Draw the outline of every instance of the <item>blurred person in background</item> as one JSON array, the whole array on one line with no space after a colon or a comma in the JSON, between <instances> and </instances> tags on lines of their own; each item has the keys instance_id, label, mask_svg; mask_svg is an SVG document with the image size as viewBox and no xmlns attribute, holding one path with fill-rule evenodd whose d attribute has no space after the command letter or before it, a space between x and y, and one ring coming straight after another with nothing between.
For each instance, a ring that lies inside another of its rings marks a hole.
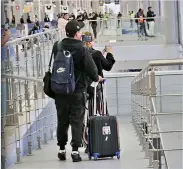
<instances>
[{"instance_id":1,"label":"blurred person in background","mask_svg":"<svg viewBox=\"0 0 183 169\"><path fill-rule=\"evenodd\" d=\"M85 26L83 14L80 14L78 15L76 20L79 22L81 29Z\"/></svg>"},{"instance_id":2,"label":"blurred person in background","mask_svg":"<svg viewBox=\"0 0 183 169\"><path fill-rule=\"evenodd\" d=\"M140 27L140 32L139 36L142 37L144 37L146 32L145 27L145 21L146 23L145 16L143 8L140 13L139 11L139 18L138 23Z\"/></svg>"},{"instance_id":3,"label":"blurred person in background","mask_svg":"<svg viewBox=\"0 0 183 169\"><path fill-rule=\"evenodd\" d=\"M97 14L93 12L92 15L91 19L90 17L91 22L91 26L93 30L94 37L96 40L97 36Z\"/></svg>"},{"instance_id":4,"label":"blurred person in background","mask_svg":"<svg viewBox=\"0 0 183 169\"><path fill-rule=\"evenodd\" d=\"M104 17L104 23L107 29L108 27L108 22L107 24L109 16L107 13L108 12L105 12Z\"/></svg>"},{"instance_id":5,"label":"blurred person in background","mask_svg":"<svg viewBox=\"0 0 183 169\"><path fill-rule=\"evenodd\" d=\"M135 21L137 25L137 30L139 39L141 37L145 37L143 36L147 37L148 35L146 30L145 23L146 22L145 17L144 10L140 8L136 14L135 17ZM145 40L147 40L146 37Z\"/></svg>"},{"instance_id":6,"label":"blurred person in background","mask_svg":"<svg viewBox=\"0 0 183 169\"><path fill-rule=\"evenodd\" d=\"M61 16L58 20L58 27L60 30L64 30L65 32L65 27L68 22L69 16L69 14L67 13L63 13L65 14L61 14Z\"/></svg>"},{"instance_id":7,"label":"blurred person in background","mask_svg":"<svg viewBox=\"0 0 183 169\"><path fill-rule=\"evenodd\" d=\"M31 18L30 20L30 16L27 17L27 22L28 24L32 23Z\"/></svg>"},{"instance_id":8,"label":"blurred person in background","mask_svg":"<svg viewBox=\"0 0 183 169\"><path fill-rule=\"evenodd\" d=\"M88 20L88 15L86 11L85 11L83 15L84 20Z\"/></svg>"},{"instance_id":9,"label":"blurred person in background","mask_svg":"<svg viewBox=\"0 0 183 169\"><path fill-rule=\"evenodd\" d=\"M50 19L46 13L44 20L44 22L50 22Z\"/></svg>"},{"instance_id":10,"label":"blurred person in background","mask_svg":"<svg viewBox=\"0 0 183 169\"><path fill-rule=\"evenodd\" d=\"M12 20L12 24L15 24L15 15L13 15Z\"/></svg>"},{"instance_id":11,"label":"blurred person in background","mask_svg":"<svg viewBox=\"0 0 183 169\"><path fill-rule=\"evenodd\" d=\"M99 15L100 21L100 28L102 25L102 21L103 15L100 11Z\"/></svg>"},{"instance_id":12,"label":"blurred person in background","mask_svg":"<svg viewBox=\"0 0 183 169\"><path fill-rule=\"evenodd\" d=\"M24 20L23 16L21 16L20 21L21 24L24 24L25 23Z\"/></svg>"},{"instance_id":13,"label":"blurred person in background","mask_svg":"<svg viewBox=\"0 0 183 169\"><path fill-rule=\"evenodd\" d=\"M38 22L39 22L37 15L35 15L35 23Z\"/></svg>"},{"instance_id":14,"label":"blurred person in background","mask_svg":"<svg viewBox=\"0 0 183 169\"><path fill-rule=\"evenodd\" d=\"M122 14L119 12L117 16L118 22L118 29L120 26L121 21L122 17Z\"/></svg>"},{"instance_id":15,"label":"blurred person in background","mask_svg":"<svg viewBox=\"0 0 183 169\"><path fill-rule=\"evenodd\" d=\"M8 30L0 30L2 31L1 40L1 47L2 47L9 41L10 37L10 31Z\"/></svg>"},{"instance_id":16,"label":"blurred person in background","mask_svg":"<svg viewBox=\"0 0 183 169\"><path fill-rule=\"evenodd\" d=\"M74 14L72 13L70 16L71 21L72 20L76 18Z\"/></svg>"},{"instance_id":17,"label":"blurred person in background","mask_svg":"<svg viewBox=\"0 0 183 169\"><path fill-rule=\"evenodd\" d=\"M39 22L36 22L33 27L29 32L29 35L37 33L40 29L40 27Z\"/></svg>"},{"instance_id":18,"label":"blurred person in background","mask_svg":"<svg viewBox=\"0 0 183 169\"><path fill-rule=\"evenodd\" d=\"M84 21L84 15L81 13L80 12L77 16L76 20L79 21Z\"/></svg>"},{"instance_id":19,"label":"blurred person in background","mask_svg":"<svg viewBox=\"0 0 183 169\"><path fill-rule=\"evenodd\" d=\"M155 22L154 17L157 15L153 12L155 11L152 11L152 7L148 7L147 18L147 22L149 33L150 36L154 36L154 28Z\"/></svg>"},{"instance_id":20,"label":"blurred person in background","mask_svg":"<svg viewBox=\"0 0 183 169\"><path fill-rule=\"evenodd\" d=\"M5 24L8 24L9 26L10 20L9 22L9 18L6 18L6 20Z\"/></svg>"},{"instance_id":21,"label":"blurred person in background","mask_svg":"<svg viewBox=\"0 0 183 169\"><path fill-rule=\"evenodd\" d=\"M131 11L130 14L130 27L133 28L133 26L135 15L134 11Z\"/></svg>"},{"instance_id":22,"label":"blurred person in background","mask_svg":"<svg viewBox=\"0 0 183 169\"><path fill-rule=\"evenodd\" d=\"M10 72L13 71L13 59L15 59L15 51L12 45L7 45L7 42L11 40L11 34L9 30L9 25L7 25L9 24L5 25L4 29L1 29L1 69L2 73L6 73L4 72L8 69ZM9 50L9 54L10 54L8 59L8 48Z\"/></svg>"}]
</instances>

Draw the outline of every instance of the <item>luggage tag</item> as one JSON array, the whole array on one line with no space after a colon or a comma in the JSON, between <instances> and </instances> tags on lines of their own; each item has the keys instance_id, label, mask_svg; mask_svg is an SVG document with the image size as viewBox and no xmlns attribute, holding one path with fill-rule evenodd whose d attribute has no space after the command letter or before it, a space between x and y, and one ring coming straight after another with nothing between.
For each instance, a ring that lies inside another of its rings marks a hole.
<instances>
[{"instance_id":1,"label":"luggage tag","mask_svg":"<svg viewBox=\"0 0 183 169\"><path fill-rule=\"evenodd\" d=\"M111 131L110 126L103 126L102 129L102 134L105 135L111 135Z\"/></svg>"}]
</instances>

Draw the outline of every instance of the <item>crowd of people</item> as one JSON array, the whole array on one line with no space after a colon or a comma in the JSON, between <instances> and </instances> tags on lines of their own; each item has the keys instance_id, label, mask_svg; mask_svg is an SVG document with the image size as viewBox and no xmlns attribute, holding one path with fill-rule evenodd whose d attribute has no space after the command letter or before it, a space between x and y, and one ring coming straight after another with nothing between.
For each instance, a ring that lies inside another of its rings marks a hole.
<instances>
[{"instance_id":1,"label":"crowd of people","mask_svg":"<svg viewBox=\"0 0 183 169\"><path fill-rule=\"evenodd\" d=\"M93 31L94 37L96 40L97 36L97 29L99 25L101 28L102 21L98 22L98 19L103 19L103 23L105 28L108 28L108 19L113 15L110 13L106 13L108 12L103 13L99 12L101 13L93 12L88 14L85 10L84 12L80 12L76 17L72 12L71 14L67 13L62 13L58 14L55 20L59 29L64 30L65 27L68 21L73 19L78 21L81 25L83 27L85 26L84 21L89 20L90 25ZM138 37L153 37L154 35L154 28L155 22L154 17L157 15L153 12L152 7L149 7L146 15L144 11L144 10L140 8L137 13L134 13L134 11L129 11L130 21L130 27L134 29L134 23L138 24L137 25L137 29ZM37 15L36 14L34 18L32 21L29 15L27 18L27 22L25 22L23 16L20 19L20 24L22 24L29 23L27 24L33 23L35 24L32 31L30 32L34 32L35 28L36 30L40 27L39 22L39 20ZM119 28L121 28L121 24L123 19L121 14L120 11L117 15L117 21L118 19L117 26ZM50 28L49 27L47 23L51 21L51 20L47 14L45 13L44 21L46 30ZM12 19L12 24L15 24L15 16L13 16ZM10 22L8 18L6 20L6 24L7 24L11 23Z\"/></svg>"},{"instance_id":2,"label":"crowd of people","mask_svg":"<svg viewBox=\"0 0 183 169\"><path fill-rule=\"evenodd\" d=\"M65 26L66 25L68 21L73 19L79 21L83 28L84 26L84 21L89 20L91 21L89 22L93 30L94 36L95 39L97 36L97 19L101 19L104 18L104 22L107 29L107 26L108 28L106 19L107 20L111 14L106 13L106 11L103 15L100 11L100 13L94 12L88 14L85 10L82 14L80 11L76 17L72 12L71 14L67 13L62 13L58 14L56 18L53 19L56 21L57 25L58 28L64 30ZM36 14L32 20L28 14L27 19L25 22L23 15L22 17L21 15L20 22L18 23L22 24L26 24L25 23L29 24L34 23L33 30L38 28L40 24L39 24L40 22L37 15ZM51 20L47 14L45 12L44 22L46 26L46 28L48 28L48 24L47 23L51 21ZM7 17L5 24L10 25L10 21ZM14 15L11 24L15 24L15 17ZM31 32L33 32L32 30Z\"/></svg>"}]
</instances>

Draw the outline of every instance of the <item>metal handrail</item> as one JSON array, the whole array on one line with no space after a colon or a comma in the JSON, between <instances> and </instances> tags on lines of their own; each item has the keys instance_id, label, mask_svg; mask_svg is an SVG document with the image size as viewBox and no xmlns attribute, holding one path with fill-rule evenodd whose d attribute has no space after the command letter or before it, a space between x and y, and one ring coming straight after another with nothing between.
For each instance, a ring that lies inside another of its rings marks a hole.
<instances>
[{"instance_id":1,"label":"metal handrail","mask_svg":"<svg viewBox=\"0 0 183 169\"><path fill-rule=\"evenodd\" d=\"M147 120L149 131L149 133L144 133L147 132L143 128L143 126L138 126L137 131L138 135L139 133L141 143L144 144L146 150L150 148L147 148L146 143L150 144L151 146L151 152L163 152L163 157L164 155L165 164L168 169L167 154L163 151L170 151L170 150L164 149L165 146L164 141L162 138L162 133L169 133L173 132L178 133L183 132L183 130L161 131L160 128L160 123L158 118L158 114L163 115L162 111L158 112L157 113L156 107L157 107L154 98L166 95L167 96L171 95L171 96L174 94L167 94L161 95L163 94L157 94L156 80L155 76L156 78L157 73L154 72L156 72L155 67L162 66L168 66L183 65L183 58L178 58L180 59L159 60L150 61L146 67L134 78L131 84L132 86L132 95L134 95L135 99L141 98L141 101L134 102L132 99L133 104L138 107L140 112L136 112L137 117L137 124L143 119ZM154 136L158 138L161 142L156 143L161 146L161 147L154 145L153 141L151 139L155 137ZM149 165L152 166L152 165L156 166L156 164L152 164L153 159L150 158L152 158L150 154L149 153L150 161ZM177 112L174 114L183 114L183 112ZM149 105L150 109L149 108L144 106L143 104L148 105ZM181 94L175 94L174 95L178 96L181 96ZM136 122L133 117L133 121L135 125ZM178 149L171 149L172 152L173 151ZM169 113L164 113L167 115L171 114ZM157 158L154 162L158 162ZM182 74L181 70L178 71ZM146 157L148 156L146 152ZM141 132L145 134L141 134L141 133ZM179 150L183 150L183 149L179 149Z\"/></svg>"},{"instance_id":2,"label":"metal handrail","mask_svg":"<svg viewBox=\"0 0 183 169\"><path fill-rule=\"evenodd\" d=\"M29 81L38 82L43 83L43 78L42 77L38 78L30 77L23 76L11 74L2 74L2 76L1 74L2 78L8 78L17 79Z\"/></svg>"},{"instance_id":3,"label":"metal handrail","mask_svg":"<svg viewBox=\"0 0 183 169\"><path fill-rule=\"evenodd\" d=\"M10 45L17 42L18 41L22 41L28 39L37 37L43 35L54 32L59 31L59 29L50 29L52 30L47 30L44 32L37 33L32 35L24 36L26 37L17 38L13 40L7 42L6 45Z\"/></svg>"},{"instance_id":4,"label":"metal handrail","mask_svg":"<svg viewBox=\"0 0 183 169\"><path fill-rule=\"evenodd\" d=\"M154 60L149 62L148 66L166 66L179 65L183 65L183 59L173 59L169 60Z\"/></svg>"},{"instance_id":5,"label":"metal handrail","mask_svg":"<svg viewBox=\"0 0 183 169\"><path fill-rule=\"evenodd\" d=\"M154 99L155 98L151 97L152 108L154 112L154 114L157 114L156 106L155 105ZM158 120L157 116L155 116L156 120L155 119L156 122L157 128L159 131L160 126L159 119ZM162 148L164 144L163 141L161 133L159 133L160 138L161 140L161 142ZM168 165L168 164L165 153L162 154L164 154L164 157L165 161L167 167ZM157 150L159 149L154 149Z\"/></svg>"},{"instance_id":6,"label":"metal handrail","mask_svg":"<svg viewBox=\"0 0 183 169\"><path fill-rule=\"evenodd\" d=\"M150 61L146 67L133 79L132 83L134 83L137 79L139 77L148 70L150 70L148 69L156 66L168 66L179 65L183 65L183 59L181 58L177 58L179 59L164 60L156 60Z\"/></svg>"}]
</instances>

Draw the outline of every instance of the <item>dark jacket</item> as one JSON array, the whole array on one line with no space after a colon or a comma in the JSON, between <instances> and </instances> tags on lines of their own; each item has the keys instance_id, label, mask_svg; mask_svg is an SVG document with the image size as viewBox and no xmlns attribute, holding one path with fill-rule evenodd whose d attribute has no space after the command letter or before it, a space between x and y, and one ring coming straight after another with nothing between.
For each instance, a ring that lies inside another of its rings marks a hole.
<instances>
[{"instance_id":1,"label":"dark jacket","mask_svg":"<svg viewBox=\"0 0 183 169\"><path fill-rule=\"evenodd\" d=\"M97 25L97 15L96 14L89 20L94 20L92 21L91 22L92 25Z\"/></svg>"},{"instance_id":2,"label":"dark jacket","mask_svg":"<svg viewBox=\"0 0 183 169\"><path fill-rule=\"evenodd\" d=\"M156 16L153 11L148 11L147 14L147 19L149 17L152 17L150 18L146 20L148 21L146 22L154 21L154 19L155 18L151 18L154 17Z\"/></svg>"},{"instance_id":3,"label":"dark jacket","mask_svg":"<svg viewBox=\"0 0 183 169\"><path fill-rule=\"evenodd\" d=\"M115 62L113 55L111 53L107 53L106 59L104 56L103 56L101 52L97 50L91 49L92 56L95 63L97 67L98 71L98 75L101 75L99 76L104 77L103 74L103 70L110 71L112 68ZM88 98L93 97L94 93L94 88L90 86L87 89L87 93L88 93L90 97ZM92 82L92 80L90 80L90 85ZM100 92L100 87L98 86L99 87L98 89Z\"/></svg>"},{"instance_id":4,"label":"dark jacket","mask_svg":"<svg viewBox=\"0 0 183 169\"><path fill-rule=\"evenodd\" d=\"M20 18L20 23L23 24L24 24L24 19L22 18Z\"/></svg>"},{"instance_id":5,"label":"dark jacket","mask_svg":"<svg viewBox=\"0 0 183 169\"><path fill-rule=\"evenodd\" d=\"M28 35L34 34L39 32L35 32L40 30L40 26L33 25L35 26L29 31Z\"/></svg>"},{"instance_id":6,"label":"dark jacket","mask_svg":"<svg viewBox=\"0 0 183 169\"><path fill-rule=\"evenodd\" d=\"M75 92L79 92L86 91L86 90L89 85L88 76L93 81L97 82L98 80L98 75L97 68L92 58L91 52L86 48L83 46L83 42L79 40L68 38L66 38L62 40L62 48L63 50L67 50L71 52L74 52L73 57L75 73L75 78L78 80L76 84ZM56 56L57 50L54 50L54 56Z\"/></svg>"},{"instance_id":7,"label":"dark jacket","mask_svg":"<svg viewBox=\"0 0 183 169\"><path fill-rule=\"evenodd\" d=\"M115 62L113 55L111 53L107 53L106 59L102 54L101 51L96 50L92 49L92 56L95 63L97 67L98 71L98 75L99 75L103 77L103 70L110 71L112 68Z\"/></svg>"},{"instance_id":8,"label":"dark jacket","mask_svg":"<svg viewBox=\"0 0 183 169\"><path fill-rule=\"evenodd\" d=\"M50 19L47 17L45 17L44 20L44 22L50 22Z\"/></svg>"}]
</instances>

